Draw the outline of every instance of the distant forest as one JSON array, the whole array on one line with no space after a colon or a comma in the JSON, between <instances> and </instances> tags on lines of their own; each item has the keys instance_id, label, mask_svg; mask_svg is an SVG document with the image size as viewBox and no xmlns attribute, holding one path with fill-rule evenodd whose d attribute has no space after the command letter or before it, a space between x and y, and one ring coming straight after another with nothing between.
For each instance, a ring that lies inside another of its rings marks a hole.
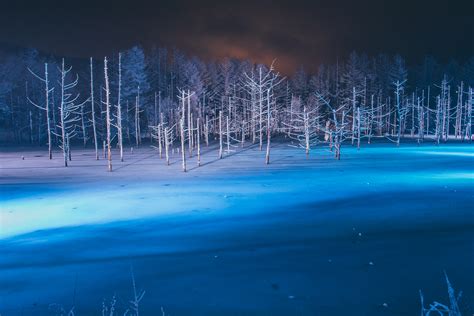
<instances>
[{"instance_id":1,"label":"distant forest","mask_svg":"<svg viewBox=\"0 0 474 316\"><path fill-rule=\"evenodd\" d=\"M200 138L219 135L225 147L235 146L246 141L262 144L272 136L283 135L308 152L317 142L328 142L336 148L349 138L353 144L364 138L385 137L397 143L406 135L422 140L428 138L438 142L451 138L472 139L472 110L474 79L474 57L462 64L455 61L440 65L433 57L427 57L417 66L407 67L403 57L382 54L372 57L354 52L345 59L332 64L320 65L316 73L308 73L302 67L289 77L278 74L278 60L272 65L259 65L247 60L228 59L206 62L174 49L158 48L145 50L137 46L125 51L108 56L106 64L104 59L71 60L43 55L32 49L0 53L0 142L60 148L66 153L69 144L102 147L103 141L122 148L126 144L138 145L149 138L164 146L166 127L170 144L184 136L193 145L198 133Z\"/></svg>"}]
</instances>

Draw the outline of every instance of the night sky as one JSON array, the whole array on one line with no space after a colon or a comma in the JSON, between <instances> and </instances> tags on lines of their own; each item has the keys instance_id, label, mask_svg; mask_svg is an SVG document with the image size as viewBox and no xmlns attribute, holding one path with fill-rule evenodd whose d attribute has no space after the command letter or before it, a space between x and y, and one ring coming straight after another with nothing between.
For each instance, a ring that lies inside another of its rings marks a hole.
<instances>
[{"instance_id":1,"label":"night sky","mask_svg":"<svg viewBox=\"0 0 474 316\"><path fill-rule=\"evenodd\" d=\"M0 13L0 46L11 47L34 47L44 52L69 57L103 56L139 43L147 49L155 44L177 48L205 59L229 57L248 58L258 62L269 62L276 57L279 70L289 73L301 65L311 69L323 62L334 62L338 57L343 58L353 50L366 52L370 55L385 52L391 54L400 53L411 63L420 61L424 55L429 54L444 62L451 57L463 61L474 54L474 0L429 1L296 1L141 1L137 0L121 1L64 1L54 1L42 0L31 4L19 1L15 3L3 4Z\"/></svg>"}]
</instances>

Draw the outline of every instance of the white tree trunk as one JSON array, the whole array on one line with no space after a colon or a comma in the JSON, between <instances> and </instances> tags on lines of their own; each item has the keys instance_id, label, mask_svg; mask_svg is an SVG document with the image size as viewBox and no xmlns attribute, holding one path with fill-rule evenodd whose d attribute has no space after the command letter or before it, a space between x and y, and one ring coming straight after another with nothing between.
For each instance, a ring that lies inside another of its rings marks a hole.
<instances>
[{"instance_id":1,"label":"white tree trunk","mask_svg":"<svg viewBox=\"0 0 474 316\"><path fill-rule=\"evenodd\" d=\"M162 129L162 125L160 124L158 124L158 131L157 129L158 134L157 137L158 135L157 141L158 139L158 144L159 156L161 160L162 158Z\"/></svg>"},{"instance_id":2,"label":"white tree trunk","mask_svg":"<svg viewBox=\"0 0 474 316\"><path fill-rule=\"evenodd\" d=\"M307 112L306 108L305 106L303 110L304 114L304 126L305 144L305 152L307 157L309 156L310 150L310 145L309 126L309 116Z\"/></svg>"},{"instance_id":3,"label":"white tree trunk","mask_svg":"<svg viewBox=\"0 0 474 316\"><path fill-rule=\"evenodd\" d=\"M246 133L245 126L245 120L243 120L242 123L242 127L241 131L242 135L241 136L241 146L243 149L245 142L245 131Z\"/></svg>"},{"instance_id":4,"label":"white tree trunk","mask_svg":"<svg viewBox=\"0 0 474 316\"><path fill-rule=\"evenodd\" d=\"M166 161L167 165L169 165L169 146L170 146L168 138L169 136L168 137L169 132L167 127L165 127L164 132L165 147L165 151Z\"/></svg>"},{"instance_id":5,"label":"white tree trunk","mask_svg":"<svg viewBox=\"0 0 474 316\"><path fill-rule=\"evenodd\" d=\"M123 135L122 122L121 101L121 76L122 78L121 71L121 53L119 53L118 60L118 86L117 107L117 132L118 142L120 153L120 161L122 162L124 161L123 154Z\"/></svg>"},{"instance_id":6,"label":"white tree trunk","mask_svg":"<svg viewBox=\"0 0 474 316\"><path fill-rule=\"evenodd\" d=\"M361 120L360 107L357 107L357 149L360 150L361 134Z\"/></svg>"},{"instance_id":7,"label":"white tree trunk","mask_svg":"<svg viewBox=\"0 0 474 316\"><path fill-rule=\"evenodd\" d=\"M67 148L65 122L65 114L66 116L65 110L66 112L65 105L65 79L66 73L64 63L64 58L62 59L61 74L61 93L60 114L61 133L62 143L62 147L64 162L65 167L69 166L68 165L67 160Z\"/></svg>"},{"instance_id":8,"label":"white tree trunk","mask_svg":"<svg viewBox=\"0 0 474 316\"><path fill-rule=\"evenodd\" d=\"M206 120L204 129L205 137L206 147L210 146L209 145L209 126L208 117L206 114Z\"/></svg>"},{"instance_id":9,"label":"white tree trunk","mask_svg":"<svg viewBox=\"0 0 474 316\"><path fill-rule=\"evenodd\" d=\"M185 117L181 118L180 122L181 148L182 164L182 168L185 173L186 171L186 163L185 144L185 137L184 118Z\"/></svg>"},{"instance_id":10,"label":"white tree trunk","mask_svg":"<svg viewBox=\"0 0 474 316\"><path fill-rule=\"evenodd\" d=\"M266 154L265 163L268 164L270 163L270 149L271 143L270 145L271 139L271 106L270 93L270 89L268 89L267 92L267 141Z\"/></svg>"},{"instance_id":11,"label":"white tree trunk","mask_svg":"<svg viewBox=\"0 0 474 316\"><path fill-rule=\"evenodd\" d=\"M110 105L110 96L109 81L107 63L107 59L105 56L104 61L104 69L105 87L105 91L106 95L105 95L106 117L106 133L107 149L108 171L111 172L112 170L112 166L111 143L111 128Z\"/></svg>"},{"instance_id":12,"label":"white tree trunk","mask_svg":"<svg viewBox=\"0 0 474 316\"><path fill-rule=\"evenodd\" d=\"M230 135L229 120L229 116L226 116L226 140L227 150L227 154L231 153L230 152Z\"/></svg>"},{"instance_id":13,"label":"white tree trunk","mask_svg":"<svg viewBox=\"0 0 474 316\"><path fill-rule=\"evenodd\" d=\"M197 121L197 155L197 163L199 167L201 164L201 154L200 143L200 139L201 135L200 134L200 119L198 116Z\"/></svg>"},{"instance_id":14,"label":"white tree trunk","mask_svg":"<svg viewBox=\"0 0 474 316\"><path fill-rule=\"evenodd\" d=\"M353 87L352 104L352 118L353 116L352 127L351 144L354 145L355 138L356 120L356 92L355 87Z\"/></svg>"},{"instance_id":15,"label":"white tree trunk","mask_svg":"<svg viewBox=\"0 0 474 316\"><path fill-rule=\"evenodd\" d=\"M139 100L140 92L140 88L138 85L137 90L137 92L135 108L135 125L136 145L138 149L141 139L140 123L140 119L139 112L140 114L139 107Z\"/></svg>"},{"instance_id":16,"label":"white tree trunk","mask_svg":"<svg viewBox=\"0 0 474 316\"><path fill-rule=\"evenodd\" d=\"M50 113L49 104L49 88L48 69L48 65L49 64L45 63L45 105L47 121L48 144L48 151L49 159L52 159L52 147L51 128L50 116L49 111Z\"/></svg>"},{"instance_id":17,"label":"white tree trunk","mask_svg":"<svg viewBox=\"0 0 474 316\"><path fill-rule=\"evenodd\" d=\"M193 144L193 136L191 122L192 118L191 113L190 91L188 89L187 100L187 116L188 136L188 145L190 158L192 156Z\"/></svg>"},{"instance_id":18,"label":"white tree trunk","mask_svg":"<svg viewBox=\"0 0 474 316\"><path fill-rule=\"evenodd\" d=\"M223 153L223 140L222 123L222 111L219 111L219 159L222 159Z\"/></svg>"},{"instance_id":19,"label":"white tree trunk","mask_svg":"<svg viewBox=\"0 0 474 316\"><path fill-rule=\"evenodd\" d=\"M93 133L95 150L96 160L99 160L98 147L97 132L95 114L94 93L94 89L93 84L94 86L93 79L93 60L91 56L90 61L90 91L91 109L92 119Z\"/></svg>"}]
</instances>

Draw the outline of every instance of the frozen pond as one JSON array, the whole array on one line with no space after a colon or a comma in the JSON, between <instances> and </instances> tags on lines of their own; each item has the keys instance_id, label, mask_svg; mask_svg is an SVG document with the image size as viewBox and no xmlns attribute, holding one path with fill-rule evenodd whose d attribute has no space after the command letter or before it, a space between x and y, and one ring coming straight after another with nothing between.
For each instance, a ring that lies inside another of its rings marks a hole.
<instances>
[{"instance_id":1,"label":"frozen pond","mask_svg":"<svg viewBox=\"0 0 474 316\"><path fill-rule=\"evenodd\" d=\"M466 144L430 145L407 145L397 148L390 144L375 144L360 150L345 145L341 161L335 161L327 151L318 147L307 160L303 152L278 144L272 151L272 164L264 166L264 154L251 147L217 161L215 149L203 154L203 167L195 168L195 157L189 161L190 172L183 174L176 156L167 168L151 149L143 149L127 155L125 163L114 162L115 171L107 174L104 160L94 161L92 151L75 150L70 169L61 168L61 159L47 161L44 152L3 152L0 157L2 194L0 226L0 315L49 315L48 304L59 303L68 308L75 306L76 315L101 315L104 298L107 304L115 293L120 316L132 296L131 266L138 286L146 291L140 306L143 315L161 315L161 305L168 315L419 315L419 288L425 293L425 300L447 302L444 270L456 289L462 290L461 309L466 316L474 313L474 147Z\"/></svg>"}]
</instances>

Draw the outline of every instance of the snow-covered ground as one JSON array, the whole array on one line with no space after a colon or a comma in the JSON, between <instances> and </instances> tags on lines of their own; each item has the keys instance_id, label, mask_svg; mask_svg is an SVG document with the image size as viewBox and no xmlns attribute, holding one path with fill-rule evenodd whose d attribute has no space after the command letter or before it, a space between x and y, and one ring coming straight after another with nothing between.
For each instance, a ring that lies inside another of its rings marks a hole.
<instances>
[{"instance_id":1,"label":"snow-covered ground","mask_svg":"<svg viewBox=\"0 0 474 316\"><path fill-rule=\"evenodd\" d=\"M188 160L188 173L182 173L178 154L173 157L171 166L166 166L153 149L145 148L126 153L125 162L114 161L114 172L108 174L104 158L95 162L92 150L74 150L70 168L63 168L59 152L51 162L44 151L2 150L0 157L2 198L0 224L0 315L47 315L49 303L61 303L66 307L75 306L76 315L100 314L103 300L117 295L119 310L125 309L132 294L130 271L132 265L139 288L147 290L140 307L145 315L161 314L161 305L169 315L413 315L419 314L419 289L424 289L425 301L448 301L442 272L447 272L454 287L464 291L461 308L467 316L474 312L474 147L468 144L414 145L372 144L359 150L344 145L341 161L336 161L325 148L316 148L307 160L303 152L277 143L272 149L270 165L264 165L264 153L254 146L239 149L219 161L216 148L204 149L201 167L196 168L196 157Z\"/></svg>"}]
</instances>

